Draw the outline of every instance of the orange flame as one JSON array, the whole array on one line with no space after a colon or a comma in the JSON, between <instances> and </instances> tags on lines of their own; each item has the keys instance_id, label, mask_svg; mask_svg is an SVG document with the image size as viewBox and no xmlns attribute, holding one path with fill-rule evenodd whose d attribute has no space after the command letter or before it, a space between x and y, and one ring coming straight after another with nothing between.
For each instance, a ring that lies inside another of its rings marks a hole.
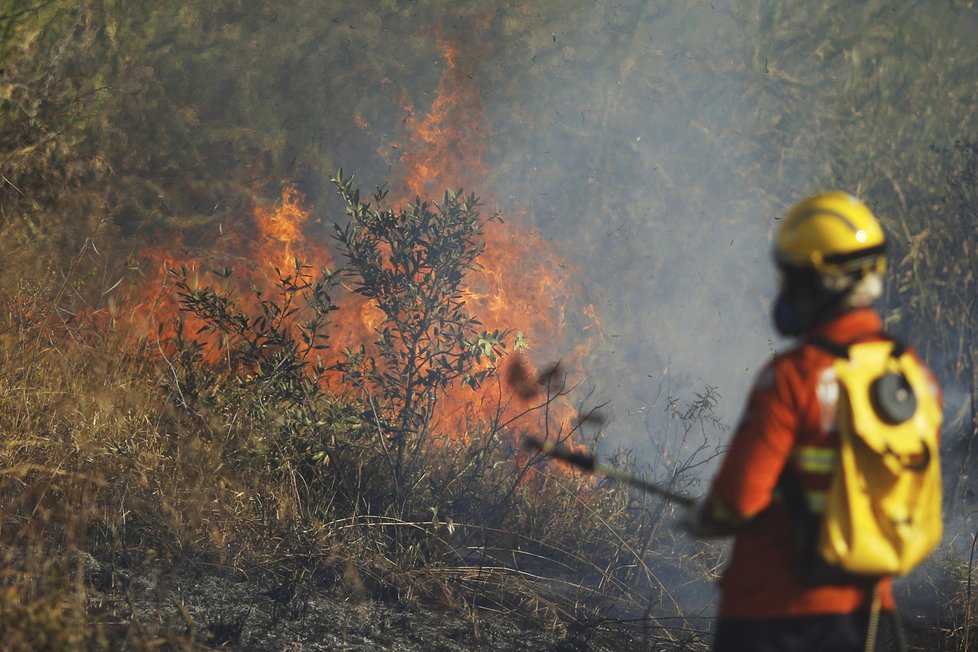
<instances>
[{"instance_id":1,"label":"orange flame","mask_svg":"<svg viewBox=\"0 0 978 652\"><path fill-rule=\"evenodd\" d=\"M484 235L485 249L479 260L481 268L467 275L468 286L463 296L470 313L478 317L486 330L508 329L522 340L521 344L531 349L531 356L545 365L563 357L565 364L574 365L590 347L589 343L577 351L562 350L567 346L567 307L576 305L579 294L571 276L571 265L540 235L508 218L505 224L495 221L488 223ZM485 112L476 80L474 55L455 44L442 41L440 45L445 66L431 109L421 116L410 103L406 103L408 136L400 162L404 169L404 176L398 196L403 203L415 197L438 197L445 189L475 189L487 176L484 162ZM460 423L475 406L481 417L496 415L505 420L523 408L521 401L540 398L512 388L506 390L517 398L515 404L508 400L500 407L497 394L487 387L474 399L468 390L456 391L441 401L441 409L446 418ZM551 411L566 429L577 414L564 400ZM572 308L574 320L585 314L585 308ZM492 363L484 360L483 368L489 368ZM587 315L597 325L593 312Z\"/></svg>"},{"instance_id":2,"label":"orange flame","mask_svg":"<svg viewBox=\"0 0 978 652\"><path fill-rule=\"evenodd\" d=\"M155 239L165 243L145 249L141 255L154 275L143 284L134 300L130 300L129 318L137 332L158 338L161 343L170 341L179 334L175 331L179 316L184 333L205 344L203 353L206 360L214 363L218 354L217 335L200 332L205 322L181 310L173 289L178 278L184 275L191 290L209 286L232 295L237 308L246 315L258 314L258 300L255 290L272 297L279 274L292 275L297 273L296 265L309 265L301 273L314 276L321 268L333 268L332 256L324 244L310 241L303 233L303 226L310 221L311 212L303 207L304 197L292 184L285 183L282 189L280 199L273 207L258 206L240 223L217 226L218 233L206 251L191 253L178 233Z\"/></svg>"},{"instance_id":3,"label":"orange flame","mask_svg":"<svg viewBox=\"0 0 978 652\"><path fill-rule=\"evenodd\" d=\"M405 199L416 197L437 197L446 189L452 188L452 184L463 185L466 180L481 179L484 175L482 134L485 115L474 76L466 71L472 62L466 58L464 66L459 64L462 57L460 50L455 44L442 42L441 47L446 66L429 113L419 117L410 103L405 107L408 112L406 124L410 137L401 161L406 169L401 197Z\"/></svg>"},{"instance_id":4,"label":"orange flame","mask_svg":"<svg viewBox=\"0 0 978 652\"><path fill-rule=\"evenodd\" d=\"M301 206L302 196L293 186L287 184L283 187L280 204L270 210L259 206L254 210L254 220L261 236L258 254L263 254L280 269L288 269L293 262L295 254L293 247L304 243L302 225L309 219L310 213Z\"/></svg>"},{"instance_id":5,"label":"orange flame","mask_svg":"<svg viewBox=\"0 0 978 652\"><path fill-rule=\"evenodd\" d=\"M481 268L470 272L463 297L469 313L479 318L485 330L510 330L507 350L512 351L518 338L519 348L544 366L562 360L563 368L573 368L591 348L585 330L602 330L592 305L583 308L570 264L537 232L517 224L518 217L489 222L484 233L485 249L479 260ZM310 236L311 211L304 206L304 197L290 184L284 184L279 201L272 207L258 206L238 224L222 226L215 245L207 255L175 254L180 245L148 250L144 255L155 264L160 274L146 284L142 299L132 311L134 320L143 322L145 332L159 331L162 340L173 336L171 318L178 313L166 271L185 267L203 277L211 267L219 269L233 261L233 275L228 280L245 313L258 307L252 288L268 293L276 282L272 265L285 272L293 269L294 259L313 268L333 267L333 259L324 242ZM454 43L440 42L445 68L430 109L423 115L407 104L406 133L399 162L404 174L392 201L398 205L417 197L437 199L445 189L477 190L486 177L483 146L486 118L476 80L473 57ZM509 388L501 377L498 384L488 382L475 396L468 387L452 387L440 403L435 426L453 436L465 436L470 420L493 417L505 422L526 408L526 401L540 401L541 394L532 390L532 382ZM324 353L335 363L344 347L369 346L385 316L375 305L350 292L340 297L329 330L331 348ZM562 399L550 409L566 433L577 413ZM524 377L533 378L537 374L515 355L507 364L519 366ZM188 321L185 332L194 333L202 324ZM586 343L568 351L570 338ZM365 130L368 123L358 114L354 120ZM483 369L492 369L493 361L483 360ZM215 283L210 277L200 279L200 285Z\"/></svg>"}]
</instances>

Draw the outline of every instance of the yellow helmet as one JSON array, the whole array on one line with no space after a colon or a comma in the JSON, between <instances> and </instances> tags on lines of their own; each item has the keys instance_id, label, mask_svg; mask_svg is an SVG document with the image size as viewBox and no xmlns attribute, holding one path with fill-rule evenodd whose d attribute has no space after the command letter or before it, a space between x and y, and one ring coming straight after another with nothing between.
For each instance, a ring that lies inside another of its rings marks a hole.
<instances>
[{"instance_id":1,"label":"yellow helmet","mask_svg":"<svg viewBox=\"0 0 978 652\"><path fill-rule=\"evenodd\" d=\"M849 287L853 280L871 271L881 275L885 268L885 236L879 223L865 204L849 193L832 191L815 195L800 202L787 213L777 234L774 251L775 262L782 268L816 271L828 291L840 291Z\"/></svg>"}]
</instances>

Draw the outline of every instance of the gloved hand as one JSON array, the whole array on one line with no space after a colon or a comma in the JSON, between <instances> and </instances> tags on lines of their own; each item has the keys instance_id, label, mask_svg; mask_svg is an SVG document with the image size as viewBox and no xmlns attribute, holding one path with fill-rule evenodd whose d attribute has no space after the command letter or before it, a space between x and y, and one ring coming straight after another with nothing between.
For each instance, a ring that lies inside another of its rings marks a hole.
<instances>
[{"instance_id":1,"label":"gloved hand","mask_svg":"<svg viewBox=\"0 0 978 652\"><path fill-rule=\"evenodd\" d=\"M689 534L695 537L707 537L716 536L722 533L710 517L711 505L708 496L704 496L685 507L678 520L678 525Z\"/></svg>"}]
</instances>

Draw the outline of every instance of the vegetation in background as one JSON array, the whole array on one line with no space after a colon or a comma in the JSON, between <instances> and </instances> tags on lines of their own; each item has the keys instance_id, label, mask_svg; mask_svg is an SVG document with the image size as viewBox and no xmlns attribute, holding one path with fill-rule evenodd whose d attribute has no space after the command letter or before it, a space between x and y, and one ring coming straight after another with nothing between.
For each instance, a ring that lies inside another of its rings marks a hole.
<instances>
[{"instance_id":1,"label":"vegetation in background","mask_svg":"<svg viewBox=\"0 0 978 652\"><path fill-rule=\"evenodd\" d=\"M479 263L481 222L473 197L455 193L396 212L363 204L348 179L337 178L342 197L331 198L330 170L390 168L405 97L420 106L437 80L430 24L465 25L482 16L484 3L329 2L265 3L154 3L5 0L0 5L0 418L4 438L0 453L0 638L12 649L98 649L124 640L132 649L220 644L214 628L194 627L186 612L144 623L124 597L142 574L212 566L229 573L269 573L291 608L325 585L352 594L440 604L466 614L500 612L536 619L583 641L625 630L654 649L701 645L705 626L689 619L676 586L706 586L723 551L679 542L668 527L672 507L550 467L514 449L521 429L583 440L586 420L559 431L545 408L571 388L543 377L547 392L513 424L473 422L464 440L439 438L433 417L442 389L450 383L493 383L507 333L482 333L458 296L468 270ZM655 288L655 305L711 301L712 275L739 277L767 251L760 241L731 267L711 268L718 237L767 229L771 217L810 191L838 185L869 198L893 238L887 324L919 347L947 384L954 409L944 438L970 454L978 431L974 227L976 152L974 8L964 1L937 5L747 0L707 11L707 3L636 3L626 7L564 1L501 6L488 20L480 76L517 125L548 125L531 148L518 146L525 134L501 125L489 177L562 219L553 232L572 235L596 284L643 288L654 277L696 259L708 279L690 288ZM350 210L337 242L355 288L384 312L379 342L349 351L338 369L351 392L323 381L330 371L316 356L349 345L329 337L341 275L297 264L276 272L274 295L240 296L215 277L171 276L186 314L211 330L163 341L126 332L128 292L156 272L139 254L149 239L167 239L202 252L249 207L278 192L281 178L298 179L326 218ZM648 442L650 476L688 488L721 437L713 389L688 402L671 403L672 428ZM932 576L957 578L929 647L966 645L972 628L974 559L951 540ZM630 130L637 114L649 121L646 143L676 113L691 115L690 133L647 154ZM646 345L647 316L628 306L606 316L620 341ZM970 455L958 455L948 469L956 513L971 514ZM714 185L739 188L709 229ZM603 272L602 258L630 259L637 247L648 253L641 266ZM593 162L581 184L562 167L579 155ZM689 229L665 233L653 229L673 214L688 216ZM627 346L593 362L615 369L627 363ZM521 103L526 88L549 98L546 107ZM687 165L692 151L710 154L703 167ZM585 107L572 89L596 88ZM663 42L674 33L690 34L688 43ZM704 331L730 328L720 315ZM550 150L564 152L561 161L538 159Z\"/></svg>"}]
</instances>

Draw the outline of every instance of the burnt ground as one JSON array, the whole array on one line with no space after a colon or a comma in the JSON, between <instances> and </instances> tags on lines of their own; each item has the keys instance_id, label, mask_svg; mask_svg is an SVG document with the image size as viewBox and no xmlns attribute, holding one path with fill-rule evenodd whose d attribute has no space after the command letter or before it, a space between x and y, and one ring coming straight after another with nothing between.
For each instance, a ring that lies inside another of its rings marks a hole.
<instances>
[{"instance_id":1,"label":"burnt ground","mask_svg":"<svg viewBox=\"0 0 978 652\"><path fill-rule=\"evenodd\" d=\"M704 631L662 639L631 627L616 628L614 623L603 623L601 628L556 626L484 610L440 609L413 601L380 601L358 597L343 586L307 579L300 583L284 583L272 573L232 574L216 566L186 564L165 570L159 563L143 565L136 572L109 569L89 555L82 555L91 610L103 624L112 649L219 649L273 651L335 651L459 652L469 650L556 652L612 652L625 649L652 652L707 651L709 635ZM958 631L905 617L904 623L909 651L940 652L961 649Z\"/></svg>"},{"instance_id":2,"label":"burnt ground","mask_svg":"<svg viewBox=\"0 0 978 652\"><path fill-rule=\"evenodd\" d=\"M186 566L164 572L160 566L147 566L134 573L104 568L90 555L84 555L85 574L89 584L89 607L104 624L112 647L121 649L165 646L171 649L296 650L390 651L449 652L468 650L598 652L626 649L669 649L631 635L600 633L582 627L575 631L479 610L473 618L457 610L440 610L429 606L358 598L342 587L318 585L313 581L284 585L273 575L231 575L216 568ZM703 646L680 649L702 650Z\"/></svg>"}]
</instances>

